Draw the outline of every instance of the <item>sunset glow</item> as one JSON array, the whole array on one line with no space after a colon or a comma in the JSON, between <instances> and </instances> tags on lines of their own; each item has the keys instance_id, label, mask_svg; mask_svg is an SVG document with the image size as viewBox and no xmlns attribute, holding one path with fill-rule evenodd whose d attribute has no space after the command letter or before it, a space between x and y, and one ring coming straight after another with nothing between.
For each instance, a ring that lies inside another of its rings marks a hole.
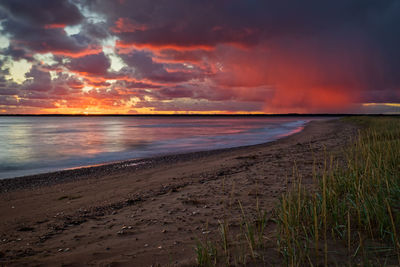
<instances>
[{"instance_id":1,"label":"sunset glow","mask_svg":"<svg viewBox=\"0 0 400 267\"><path fill-rule=\"evenodd\" d=\"M399 53L400 4L393 0L380 2L342 1L322 4L318 1L310 1L303 5L295 2L289 10L277 2L231 1L157 1L152 3L145 1L40 0L40 4L34 1L4 0L0 4L0 109L2 114L28 113L83 114L212 114L309 113L398 113L400 104Z\"/></svg>"}]
</instances>

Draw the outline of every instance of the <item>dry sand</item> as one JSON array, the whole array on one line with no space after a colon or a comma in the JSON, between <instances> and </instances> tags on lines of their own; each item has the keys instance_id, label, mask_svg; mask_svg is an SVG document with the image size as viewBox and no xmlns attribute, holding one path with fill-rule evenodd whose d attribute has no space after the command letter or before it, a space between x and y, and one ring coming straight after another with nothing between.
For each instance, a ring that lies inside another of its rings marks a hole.
<instances>
[{"instance_id":1,"label":"dry sand","mask_svg":"<svg viewBox=\"0 0 400 267\"><path fill-rule=\"evenodd\" d=\"M228 217L232 227L238 226L239 209L233 204L240 200L249 215L255 212L255 206L257 196L262 209L270 213L277 204L280 195L290 186L294 161L303 177L303 183L312 183L312 172L314 157L319 164L324 158L324 148L329 152L340 152L356 131L356 127L337 120L325 121L313 121L301 132L270 143L247 147L158 158L147 161L133 161L92 168L0 181L0 264L12 265L76 266L89 265L120 266L195 265L195 240L208 235L210 239L218 236L218 221ZM270 264L279 262L278 253L271 253ZM271 221L267 231L273 232L274 226Z\"/></svg>"}]
</instances>

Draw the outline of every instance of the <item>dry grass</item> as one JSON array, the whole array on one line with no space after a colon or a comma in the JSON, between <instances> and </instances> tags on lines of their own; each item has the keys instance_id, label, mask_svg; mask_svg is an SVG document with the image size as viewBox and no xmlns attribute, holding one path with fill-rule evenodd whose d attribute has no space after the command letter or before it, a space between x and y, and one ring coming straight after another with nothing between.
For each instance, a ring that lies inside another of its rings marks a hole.
<instances>
[{"instance_id":1,"label":"dry grass","mask_svg":"<svg viewBox=\"0 0 400 267\"><path fill-rule=\"evenodd\" d=\"M241 217L239 230L231 229L229 216L223 222L219 221L219 231L220 235L218 239L211 241L206 239L202 241L198 240L196 247L197 262L199 266L244 266L250 261L263 261L260 253L263 250L266 239L264 235L266 226L269 219L266 213L261 211L258 207L258 200L257 203L257 216L248 216L245 212L240 201L236 201L236 205L240 208L242 216Z\"/></svg>"},{"instance_id":2,"label":"dry grass","mask_svg":"<svg viewBox=\"0 0 400 267\"><path fill-rule=\"evenodd\" d=\"M321 174L313 173L316 186L315 190L305 190L295 166L293 173L296 178L292 190L283 195L272 219L277 223L277 249L282 257L283 264L290 266L373 266L400 265L400 245L399 241L400 227L400 119L383 117L357 117L343 119L361 125L362 129L353 144L344 151L345 161L340 163L327 153ZM196 248L198 266L243 266L250 262L254 265L267 265L261 256L266 252L265 227L270 219L257 207L257 216L252 217L245 214L240 202L236 203L230 198L230 206L237 203L242 211L240 231L231 231L228 218L220 223L220 238L215 241L198 241Z\"/></svg>"},{"instance_id":3,"label":"dry grass","mask_svg":"<svg viewBox=\"0 0 400 267\"><path fill-rule=\"evenodd\" d=\"M345 151L346 163L338 165L332 158L325 161L325 168L319 180L318 189L313 193L304 191L300 179L293 190L282 197L280 206L277 212L278 224L278 242L280 251L284 258L287 265L293 266L306 265L312 266L321 264L328 265L366 265L379 266L391 264L400 264L400 246L398 238L400 226L400 119L394 118L378 118L365 117L344 119L364 125L353 145Z\"/></svg>"}]
</instances>

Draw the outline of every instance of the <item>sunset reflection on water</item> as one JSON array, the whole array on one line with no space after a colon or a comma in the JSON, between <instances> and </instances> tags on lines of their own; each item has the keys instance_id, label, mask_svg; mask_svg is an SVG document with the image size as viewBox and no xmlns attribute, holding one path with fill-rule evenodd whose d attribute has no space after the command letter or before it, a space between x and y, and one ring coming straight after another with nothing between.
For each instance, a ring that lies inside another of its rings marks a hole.
<instances>
[{"instance_id":1,"label":"sunset reflection on water","mask_svg":"<svg viewBox=\"0 0 400 267\"><path fill-rule=\"evenodd\" d=\"M205 150L263 143L300 130L307 120L303 118L226 117L93 117L0 117L0 178L11 177L68 168L121 160L146 157L163 154Z\"/></svg>"}]
</instances>

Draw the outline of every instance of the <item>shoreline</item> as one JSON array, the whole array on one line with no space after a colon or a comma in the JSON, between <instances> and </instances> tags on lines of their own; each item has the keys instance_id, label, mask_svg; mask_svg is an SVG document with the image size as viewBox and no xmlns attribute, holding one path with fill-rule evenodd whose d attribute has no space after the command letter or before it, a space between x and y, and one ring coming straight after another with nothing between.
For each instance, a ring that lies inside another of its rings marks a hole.
<instances>
[{"instance_id":1,"label":"shoreline","mask_svg":"<svg viewBox=\"0 0 400 267\"><path fill-rule=\"evenodd\" d=\"M310 121L302 131L275 141L253 146L228 149L162 157L148 164L108 170L97 167L89 169L74 178L61 173L52 175L53 184L43 184L37 182L45 178L31 178L31 186L20 190L12 190L0 194L0 265L15 266L93 265L144 266L156 265L195 266L195 240L206 237L212 239L219 235L220 221L228 220L233 230L239 228L242 215L240 208L234 204L239 201L249 216L257 214L257 205L270 217L280 197L291 186L294 161L306 187L313 184L312 170L314 165L324 162L325 151L340 152L357 132L357 127L339 120ZM271 248L271 255L266 255L268 262L275 266L282 263L277 251ZM273 241L275 224L269 220L267 227ZM24 178L28 184L30 179Z\"/></svg>"},{"instance_id":2,"label":"shoreline","mask_svg":"<svg viewBox=\"0 0 400 267\"><path fill-rule=\"evenodd\" d=\"M222 153L231 152L238 150L261 146L265 146L278 141L300 133L314 120L312 120L307 122L292 134L285 134L281 137L271 141L253 145L248 145L218 149L179 153L168 154L134 159L130 159L112 162L108 162L86 166L82 166L35 174L0 179L0 193L10 192L24 189L35 188L42 186L49 186L60 183L73 181L81 179L89 178L90 175L104 175L119 171L125 171L128 167L130 171L136 171L142 169L151 168L158 164L167 163L172 164L181 161L193 160L193 159L205 157ZM323 120L335 120L338 118L328 119Z\"/></svg>"}]
</instances>

